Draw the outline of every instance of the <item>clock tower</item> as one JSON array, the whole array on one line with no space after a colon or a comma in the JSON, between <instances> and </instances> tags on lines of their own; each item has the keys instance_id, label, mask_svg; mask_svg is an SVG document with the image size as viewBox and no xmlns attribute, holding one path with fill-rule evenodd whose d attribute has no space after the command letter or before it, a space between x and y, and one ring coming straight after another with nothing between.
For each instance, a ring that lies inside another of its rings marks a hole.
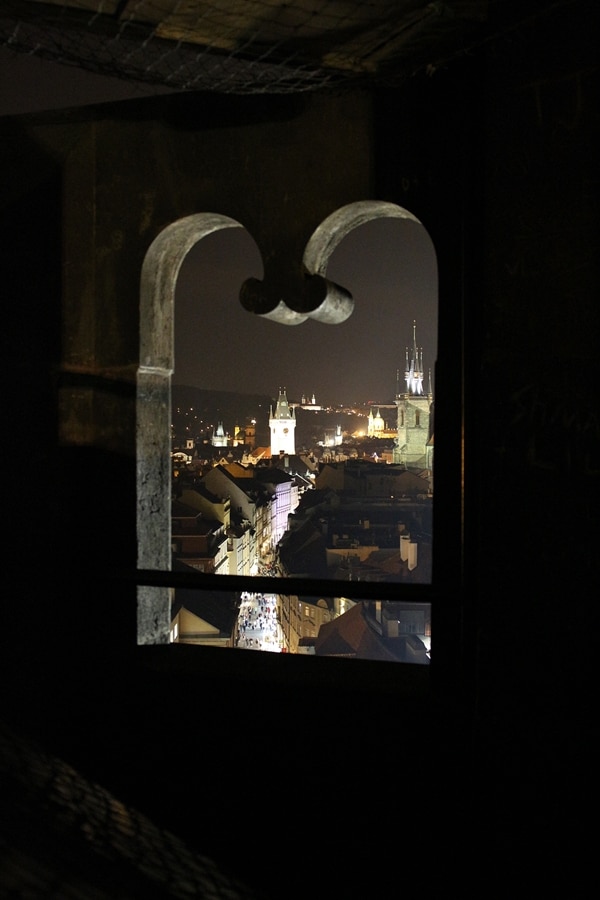
<instances>
[{"instance_id":1,"label":"clock tower","mask_svg":"<svg viewBox=\"0 0 600 900\"><path fill-rule=\"evenodd\" d=\"M271 405L269 424L271 435L271 456L276 457L283 453L289 455L295 455L295 433L296 421L294 411L290 406L288 402L285 389L280 388L277 403L274 410Z\"/></svg>"}]
</instances>

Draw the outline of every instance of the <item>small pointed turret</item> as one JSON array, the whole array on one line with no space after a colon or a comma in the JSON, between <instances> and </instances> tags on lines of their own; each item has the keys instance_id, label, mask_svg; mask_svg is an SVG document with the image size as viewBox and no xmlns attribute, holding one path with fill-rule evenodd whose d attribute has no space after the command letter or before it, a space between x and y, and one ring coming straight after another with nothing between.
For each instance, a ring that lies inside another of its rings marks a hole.
<instances>
[{"instance_id":1,"label":"small pointed turret","mask_svg":"<svg viewBox=\"0 0 600 900\"><path fill-rule=\"evenodd\" d=\"M406 390L409 395L423 395L423 351L418 349L416 341L416 321L413 321L413 343L410 361L408 347L406 350L406 369L405 374Z\"/></svg>"}]
</instances>

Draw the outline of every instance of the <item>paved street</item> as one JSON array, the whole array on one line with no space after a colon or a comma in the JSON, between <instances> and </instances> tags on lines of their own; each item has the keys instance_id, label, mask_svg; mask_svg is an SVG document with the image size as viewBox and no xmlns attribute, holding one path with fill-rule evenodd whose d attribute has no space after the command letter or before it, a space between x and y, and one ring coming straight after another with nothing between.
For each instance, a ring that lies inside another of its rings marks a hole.
<instances>
[{"instance_id":1,"label":"paved street","mask_svg":"<svg viewBox=\"0 0 600 900\"><path fill-rule=\"evenodd\" d=\"M244 592L241 597L241 604L238 618L236 640L235 646L240 649L250 649L277 652L281 652L283 648L280 629L277 622L276 609L277 598L275 594L265 594Z\"/></svg>"}]
</instances>

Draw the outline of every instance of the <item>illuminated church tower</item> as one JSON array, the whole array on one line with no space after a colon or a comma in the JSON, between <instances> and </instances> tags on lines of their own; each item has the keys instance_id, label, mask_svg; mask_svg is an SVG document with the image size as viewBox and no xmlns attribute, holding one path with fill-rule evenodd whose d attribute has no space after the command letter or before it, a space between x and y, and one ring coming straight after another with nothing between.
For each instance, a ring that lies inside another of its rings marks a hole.
<instances>
[{"instance_id":1,"label":"illuminated church tower","mask_svg":"<svg viewBox=\"0 0 600 900\"><path fill-rule=\"evenodd\" d=\"M278 400L274 412L271 406L269 424L271 435L271 457L277 457L281 453L295 456L295 433L296 421L294 411L289 405L285 390L280 388Z\"/></svg>"},{"instance_id":2,"label":"illuminated church tower","mask_svg":"<svg viewBox=\"0 0 600 900\"><path fill-rule=\"evenodd\" d=\"M380 437L384 429L384 421L380 414L379 408L374 416L371 408L368 416L367 435L370 437Z\"/></svg>"},{"instance_id":3,"label":"illuminated church tower","mask_svg":"<svg viewBox=\"0 0 600 900\"><path fill-rule=\"evenodd\" d=\"M400 391L400 377L398 371L396 397L395 402L398 410L397 433L393 455L393 462L416 468L430 468L432 461L432 449L431 416L433 399L431 381L431 375L429 371L427 392L424 386L423 351L416 346L416 322L413 322L413 345L409 356L409 348L406 349L406 361L404 377L404 390Z\"/></svg>"},{"instance_id":4,"label":"illuminated church tower","mask_svg":"<svg viewBox=\"0 0 600 900\"><path fill-rule=\"evenodd\" d=\"M228 438L225 433L223 423L219 422L216 429L213 432L211 443L213 447L224 447L228 446Z\"/></svg>"}]
</instances>

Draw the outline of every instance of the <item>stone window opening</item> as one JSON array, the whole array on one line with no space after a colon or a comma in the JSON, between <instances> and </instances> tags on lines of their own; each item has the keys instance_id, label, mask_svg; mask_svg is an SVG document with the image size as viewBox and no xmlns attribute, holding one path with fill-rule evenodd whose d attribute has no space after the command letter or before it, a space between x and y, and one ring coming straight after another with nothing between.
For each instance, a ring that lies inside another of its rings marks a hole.
<instances>
[{"instance_id":1,"label":"stone window opening","mask_svg":"<svg viewBox=\"0 0 600 900\"><path fill-rule=\"evenodd\" d=\"M162 230L150 245L142 265L140 288L140 364L138 369L136 402L137 558L137 569L168 573L171 569L171 479L170 456L171 380L174 369L174 325L176 284L182 263L193 246L215 231L243 227L240 222L218 213L198 213L175 221ZM326 278L328 263L337 246L355 227L380 218L407 219L422 225L411 213L395 204L378 201L362 201L340 208L320 224L306 245L303 261L309 287L303 297L290 306L281 301L270 309L257 279L249 279L240 292L240 300L248 312L266 316L284 325L296 324L299 316L310 317L327 324L342 322L352 311L352 299L345 290ZM169 644L171 587L142 585L137 588L137 626L138 644Z\"/></svg>"}]
</instances>

